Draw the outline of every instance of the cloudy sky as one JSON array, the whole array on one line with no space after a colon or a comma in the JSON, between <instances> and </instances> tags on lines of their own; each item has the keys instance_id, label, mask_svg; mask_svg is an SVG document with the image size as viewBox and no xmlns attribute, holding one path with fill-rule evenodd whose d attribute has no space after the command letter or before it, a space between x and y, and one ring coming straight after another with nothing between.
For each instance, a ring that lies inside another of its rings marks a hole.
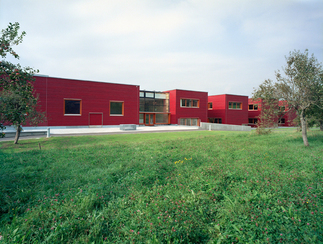
<instances>
[{"instance_id":1,"label":"cloudy sky","mask_svg":"<svg viewBox=\"0 0 323 244\"><path fill-rule=\"evenodd\" d=\"M211 95L228 93L232 94L251 95L254 88L266 79L274 79L275 70L280 69L285 63L285 56L295 49L303 51L307 48L321 63L323 59L323 0L317 0L107 0L0 0L0 29L6 28L9 22L19 22L22 30L27 32L23 42L14 49L21 57L19 61L23 66L29 66L39 70L41 74L57 77L140 85L140 89L162 91L176 89L207 91Z\"/></svg>"}]
</instances>

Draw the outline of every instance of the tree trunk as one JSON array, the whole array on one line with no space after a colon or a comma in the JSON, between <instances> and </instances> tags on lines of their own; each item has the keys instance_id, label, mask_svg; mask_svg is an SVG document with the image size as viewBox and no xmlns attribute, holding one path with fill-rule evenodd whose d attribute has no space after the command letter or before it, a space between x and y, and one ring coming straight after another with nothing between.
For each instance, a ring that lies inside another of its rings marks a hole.
<instances>
[{"instance_id":1,"label":"tree trunk","mask_svg":"<svg viewBox=\"0 0 323 244\"><path fill-rule=\"evenodd\" d=\"M319 121L320 125L320 130L323 131L323 120L321 120Z\"/></svg>"},{"instance_id":2,"label":"tree trunk","mask_svg":"<svg viewBox=\"0 0 323 244\"><path fill-rule=\"evenodd\" d=\"M20 124L17 126L16 134L15 137L14 144L17 144L19 139L21 130L22 130Z\"/></svg>"},{"instance_id":3,"label":"tree trunk","mask_svg":"<svg viewBox=\"0 0 323 244\"><path fill-rule=\"evenodd\" d=\"M307 137L306 119L305 115L304 110L302 110L300 118L301 125L302 131L302 135L303 141L305 146L309 146L309 145Z\"/></svg>"}]
</instances>

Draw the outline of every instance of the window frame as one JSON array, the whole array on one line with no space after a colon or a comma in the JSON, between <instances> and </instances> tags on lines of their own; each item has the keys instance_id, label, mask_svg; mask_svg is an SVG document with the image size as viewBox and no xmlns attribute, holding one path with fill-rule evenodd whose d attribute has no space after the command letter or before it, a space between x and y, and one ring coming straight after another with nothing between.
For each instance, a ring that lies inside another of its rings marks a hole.
<instances>
[{"instance_id":1,"label":"window frame","mask_svg":"<svg viewBox=\"0 0 323 244\"><path fill-rule=\"evenodd\" d=\"M183 125L188 126L200 126L200 118L196 117L190 117L186 118L179 118L178 121L179 123L177 124L182 125L184 124L181 124L181 120L184 120L185 122L185 124ZM197 124L198 125L192 125L192 121L195 120L196 120ZM190 124L189 125L186 123L188 119L190 120Z\"/></svg>"},{"instance_id":2,"label":"window frame","mask_svg":"<svg viewBox=\"0 0 323 244\"><path fill-rule=\"evenodd\" d=\"M82 116L82 99L66 98L64 98L63 111L63 115L66 116ZM78 114L67 114L66 111L66 101L80 101L80 106L79 111L81 112Z\"/></svg>"},{"instance_id":3,"label":"window frame","mask_svg":"<svg viewBox=\"0 0 323 244\"><path fill-rule=\"evenodd\" d=\"M212 110L213 108L213 102L208 102L208 110Z\"/></svg>"},{"instance_id":4,"label":"window frame","mask_svg":"<svg viewBox=\"0 0 323 244\"><path fill-rule=\"evenodd\" d=\"M242 106L243 108L242 103L243 102L238 102L230 101L228 103L228 109L233 110L242 110ZM237 104L235 105L240 104L240 108L233 108L233 104ZM230 102L232 105L232 109L230 106Z\"/></svg>"},{"instance_id":5,"label":"window frame","mask_svg":"<svg viewBox=\"0 0 323 244\"><path fill-rule=\"evenodd\" d=\"M180 101L180 107L183 108L199 108L200 106L200 100L198 99L185 98L181 98ZM197 101L197 106L193 106L193 101ZM183 104L183 100L185 100L184 105ZM189 104L189 106L186 105ZM187 102L188 101L190 102Z\"/></svg>"},{"instance_id":6,"label":"window frame","mask_svg":"<svg viewBox=\"0 0 323 244\"><path fill-rule=\"evenodd\" d=\"M218 118L211 117L213 118L208 118L208 123L221 124L222 124L222 118L220 118L216 117Z\"/></svg>"},{"instance_id":7,"label":"window frame","mask_svg":"<svg viewBox=\"0 0 323 244\"><path fill-rule=\"evenodd\" d=\"M124 116L124 101L118 101L113 100L109 101L109 116ZM122 114L111 114L111 103L122 103Z\"/></svg>"},{"instance_id":8,"label":"window frame","mask_svg":"<svg viewBox=\"0 0 323 244\"><path fill-rule=\"evenodd\" d=\"M257 104L248 104L248 111L258 111L259 107L259 105ZM250 106L252 106L252 109L250 109ZM257 109L255 109L255 106L257 106Z\"/></svg>"},{"instance_id":9,"label":"window frame","mask_svg":"<svg viewBox=\"0 0 323 244\"><path fill-rule=\"evenodd\" d=\"M256 125L258 122L258 118L248 118L248 124L251 124ZM250 122L251 121L253 122Z\"/></svg>"}]
</instances>

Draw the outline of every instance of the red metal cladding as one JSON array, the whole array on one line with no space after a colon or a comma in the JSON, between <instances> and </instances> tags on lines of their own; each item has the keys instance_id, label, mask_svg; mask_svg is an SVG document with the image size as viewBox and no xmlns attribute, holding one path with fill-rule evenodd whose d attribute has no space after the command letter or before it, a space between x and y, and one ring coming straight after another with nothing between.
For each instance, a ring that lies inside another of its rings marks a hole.
<instances>
[{"instance_id":1,"label":"red metal cladding","mask_svg":"<svg viewBox=\"0 0 323 244\"><path fill-rule=\"evenodd\" d=\"M89 113L89 125L92 126L98 126L103 125L103 113Z\"/></svg>"},{"instance_id":2,"label":"red metal cladding","mask_svg":"<svg viewBox=\"0 0 323 244\"><path fill-rule=\"evenodd\" d=\"M239 125L248 124L248 97L240 95L222 94L224 95L214 95L208 97L208 102L212 104L212 109L208 109L208 118L221 118L223 124L228 124Z\"/></svg>"},{"instance_id":3,"label":"red metal cladding","mask_svg":"<svg viewBox=\"0 0 323 244\"><path fill-rule=\"evenodd\" d=\"M171 124L178 124L179 119L184 118L197 118L201 122L207 122L207 99L208 93L204 92L184 90L174 89L176 90L165 91L169 92L171 120ZM181 102L184 98L187 102L183 107Z\"/></svg>"},{"instance_id":4,"label":"red metal cladding","mask_svg":"<svg viewBox=\"0 0 323 244\"><path fill-rule=\"evenodd\" d=\"M46 112L47 118L47 122L40 124L40 126L87 126L91 123L107 125L132 124L138 124L139 120L139 86L99 82L77 80L47 77L35 76L36 81L34 82L35 94L39 94L41 110ZM65 110L65 100L76 100L80 101L81 110L79 115L64 114ZM123 105L122 114L110 114L110 102L117 102ZM92 117L89 114L97 114L96 116ZM101 114L101 120L98 115Z\"/></svg>"}]
</instances>

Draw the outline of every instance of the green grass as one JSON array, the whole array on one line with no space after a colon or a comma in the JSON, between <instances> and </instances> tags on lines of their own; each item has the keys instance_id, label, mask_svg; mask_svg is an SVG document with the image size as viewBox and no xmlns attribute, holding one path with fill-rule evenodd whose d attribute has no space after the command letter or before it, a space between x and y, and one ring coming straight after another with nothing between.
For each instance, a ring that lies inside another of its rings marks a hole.
<instances>
[{"instance_id":1,"label":"green grass","mask_svg":"<svg viewBox=\"0 0 323 244\"><path fill-rule=\"evenodd\" d=\"M323 133L317 130L309 131L309 148L304 147L300 134L290 129L277 129L271 135L259 136L252 132L211 132L207 131L72 137L58 137L36 140L21 140L18 145L8 142L0 142L0 233L3 243L220 243L323 243L323 186Z\"/></svg>"}]
</instances>

